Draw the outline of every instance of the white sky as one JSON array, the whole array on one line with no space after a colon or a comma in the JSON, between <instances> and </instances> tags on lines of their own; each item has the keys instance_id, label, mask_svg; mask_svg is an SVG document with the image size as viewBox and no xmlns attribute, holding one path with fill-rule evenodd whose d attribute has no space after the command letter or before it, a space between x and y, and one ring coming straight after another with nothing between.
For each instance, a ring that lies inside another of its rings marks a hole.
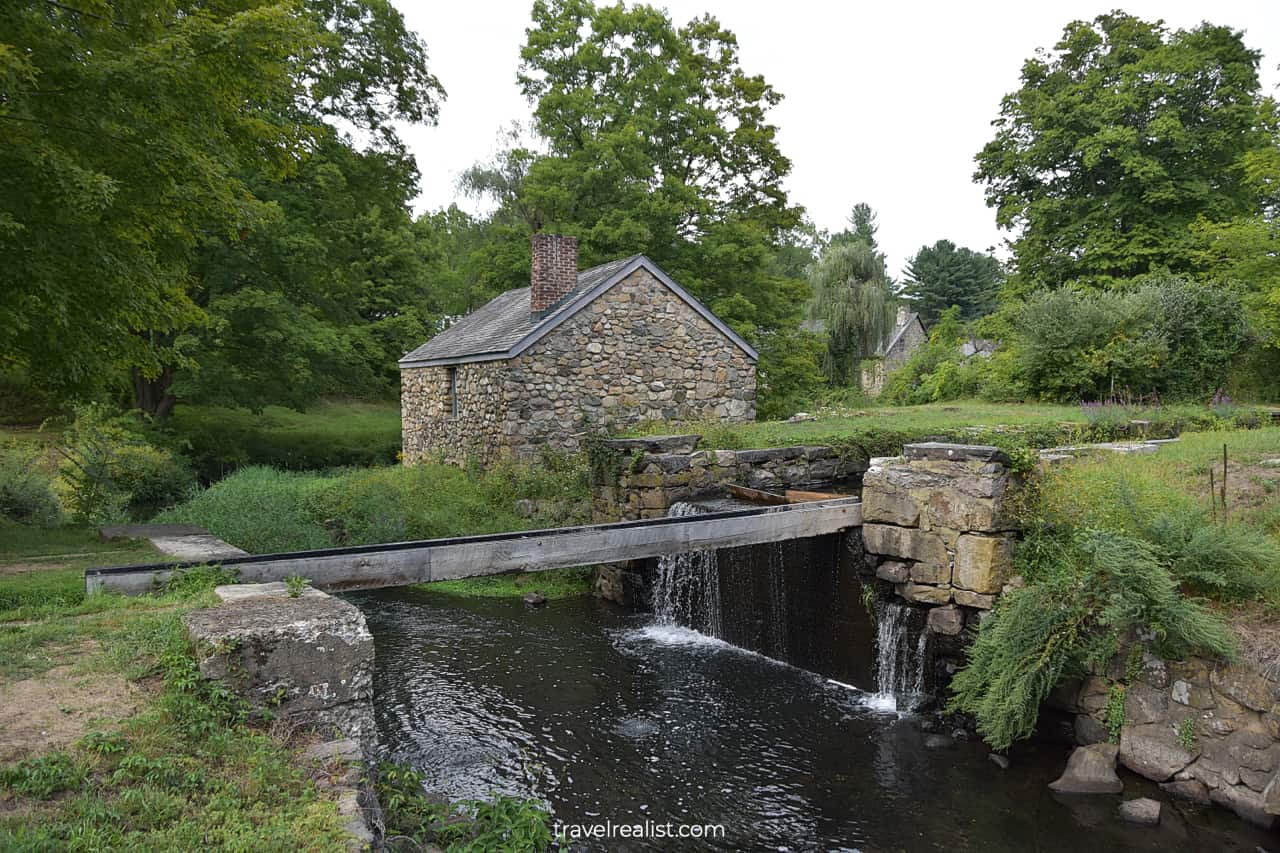
<instances>
[{"instance_id":1,"label":"white sky","mask_svg":"<svg viewBox=\"0 0 1280 853\"><path fill-rule=\"evenodd\" d=\"M838 231L854 203L865 200L878 212L880 242L894 276L919 246L944 238L977 250L1000 245L1004 237L972 176L974 154L990 139L1001 96L1017 88L1021 65L1038 47L1051 48L1069 21L1092 18L1118 6L1146 20L1162 18L1172 28L1191 28L1204 19L1245 31L1245 44L1263 53L1261 73L1265 89L1274 95L1280 79L1280 3L1275 0L1221 0L1211 3L1176 0L1076 0L1072 2L898 2L876 3L734 0L657 0L679 25L707 11L738 36L743 70L761 74L785 98L770 114L782 151L794 165L786 184L792 202L803 205L819 227ZM431 69L449 93L436 128L401 128L422 174L417 210L437 209L455 201L470 213L482 210L481 203L460 196L455 185L460 172L495 153L498 130L513 120L527 121L531 108L518 92L515 76L531 8L531 0L475 0L461 3L432 0L393 0L428 45Z\"/></svg>"}]
</instances>

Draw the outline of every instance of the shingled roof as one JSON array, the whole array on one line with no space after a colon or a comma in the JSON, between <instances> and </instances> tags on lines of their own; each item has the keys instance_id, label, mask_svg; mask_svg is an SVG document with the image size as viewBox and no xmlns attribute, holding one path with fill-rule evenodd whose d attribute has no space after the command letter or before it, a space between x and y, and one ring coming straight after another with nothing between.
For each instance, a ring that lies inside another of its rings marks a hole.
<instances>
[{"instance_id":1,"label":"shingled roof","mask_svg":"<svg viewBox=\"0 0 1280 853\"><path fill-rule=\"evenodd\" d=\"M643 255L635 255L579 271L575 288L539 319L531 312L530 287L514 289L503 293L404 356L399 362L400 368L446 365L478 361L501 360L515 357L609 289L642 266L739 347L753 360L758 358L756 351L705 307L672 280L653 262Z\"/></svg>"}]
</instances>

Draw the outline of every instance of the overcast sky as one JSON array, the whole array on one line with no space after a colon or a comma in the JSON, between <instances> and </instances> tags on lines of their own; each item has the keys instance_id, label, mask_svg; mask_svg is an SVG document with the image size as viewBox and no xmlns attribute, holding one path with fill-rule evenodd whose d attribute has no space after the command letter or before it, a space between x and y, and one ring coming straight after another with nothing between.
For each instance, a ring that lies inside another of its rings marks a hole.
<instances>
[{"instance_id":1,"label":"overcast sky","mask_svg":"<svg viewBox=\"0 0 1280 853\"><path fill-rule=\"evenodd\" d=\"M679 25L707 11L738 36L742 68L762 75L785 98L770 114L783 152L794 166L786 183L792 202L802 204L819 227L837 231L854 203L865 200L878 212L879 238L894 276L918 247L944 237L978 250L1000 245L1004 237L972 176L974 155L990 137L1001 96L1017 88L1021 63L1039 47L1052 47L1070 20L1089 19L1118 6L1145 19L1163 18L1171 28L1191 28L1204 19L1244 30L1247 46L1263 51L1262 80L1273 96L1280 78L1280 0L1037 2L814 2L810 0L671 0L652 4L666 8ZM455 183L461 170L494 154L498 130L513 120L527 120L531 109L517 90L515 76L531 8L531 0L476 0L458 3L393 0L429 47L431 68L449 93L437 127L402 129L422 172L418 211L443 207L454 201L473 213L482 209L478 202L460 197Z\"/></svg>"}]
</instances>

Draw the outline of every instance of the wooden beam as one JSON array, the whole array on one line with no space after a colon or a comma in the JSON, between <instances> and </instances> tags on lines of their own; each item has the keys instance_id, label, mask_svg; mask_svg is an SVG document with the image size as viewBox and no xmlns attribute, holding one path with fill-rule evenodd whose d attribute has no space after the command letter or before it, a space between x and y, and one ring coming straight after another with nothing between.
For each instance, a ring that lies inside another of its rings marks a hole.
<instances>
[{"instance_id":1,"label":"wooden beam","mask_svg":"<svg viewBox=\"0 0 1280 853\"><path fill-rule=\"evenodd\" d=\"M279 582L291 575L303 575L317 588L334 590L379 588L479 576L626 561L694 551L814 537L838 532L861 524L861 505L854 497L835 500L712 514L482 536L227 559L221 565L237 571L241 582ZM154 565L85 570L87 592L106 590L129 594L145 594L173 573L198 564Z\"/></svg>"}]
</instances>

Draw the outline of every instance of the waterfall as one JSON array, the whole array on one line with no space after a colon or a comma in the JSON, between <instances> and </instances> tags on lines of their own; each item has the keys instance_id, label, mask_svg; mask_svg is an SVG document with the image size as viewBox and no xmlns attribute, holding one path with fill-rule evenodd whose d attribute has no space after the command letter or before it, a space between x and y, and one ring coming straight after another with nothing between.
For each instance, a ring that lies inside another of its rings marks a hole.
<instances>
[{"instance_id":1,"label":"waterfall","mask_svg":"<svg viewBox=\"0 0 1280 853\"><path fill-rule=\"evenodd\" d=\"M877 697L886 708L908 710L918 704L925 695L926 644L927 634L919 623L922 614L916 609L895 601L880 601L876 609L877 625L877 656L876 665Z\"/></svg>"},{"instance_id":2,"label":"waterfall","mask_svg":"<svg viewBox=\"0 0 1280 853\"><path fill-rule=\"evenodd\" d=\"M653 608L658 623L688 627L713 637L723 637L718 553L712 550L691 552L661 557L658 562L653 595ZM676 502L669 508L668 517L685 517L706 514L705 509L686 502Z\"/></svg>"}]
</instances>

